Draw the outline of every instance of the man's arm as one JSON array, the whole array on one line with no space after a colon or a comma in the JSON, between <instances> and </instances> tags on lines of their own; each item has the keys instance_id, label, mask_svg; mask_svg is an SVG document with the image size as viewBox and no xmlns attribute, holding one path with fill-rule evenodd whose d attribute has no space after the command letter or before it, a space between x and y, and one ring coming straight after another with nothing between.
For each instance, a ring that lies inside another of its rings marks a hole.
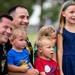
<instances>
[{"instance_id":1,"label":"man's arm","mask_svg":"<svg viewBox=\"0 0 75 75\"><path fill-rule=\"evenodd\" d=\"M27 69L29 70L25 73L16 73L8 72L8 75L38 75L38 71L37 73L36 69Z\"/></svg>"}]
</instances>

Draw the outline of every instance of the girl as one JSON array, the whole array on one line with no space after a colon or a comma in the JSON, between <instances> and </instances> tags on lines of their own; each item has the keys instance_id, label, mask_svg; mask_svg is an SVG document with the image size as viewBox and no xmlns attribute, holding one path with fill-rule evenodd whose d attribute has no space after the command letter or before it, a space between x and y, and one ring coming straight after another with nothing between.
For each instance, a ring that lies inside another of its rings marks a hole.
<instances>
[{"instance_id":1,"label":"girl","mask_svg":"<svg viewBox=\"0 0 75 75\"><path fill-rule=\"evenodd\" d=\"M54 27L50 25L47 25L43 26L40 30L38 34L38 38L40 38L42 36L47 36L51 37L54 43L56 44L56 31ZM38 48L37 50L37 44L36 46L37 39L34 45L34 61L38 55L39 57L40 55L38 51L37 52ZM54 54L53 58L56 62L56 45L54 48Z\"/></svg>"},{"instance_id":2,"label":"girl","mask_svg":"<svg viewBox=\"0 0 75 75\"><path fill-rule=\"evenodd\" d=\"M58 57L58 62L60 71L60 75L75 75L75 2L73 1L68 1L66 2L62 5L62 7L60 12L59 23L59 27L57 31L58 33L57 38L58 42L57 40L57 45L58 51L57 49Z\"/></svg>"}]
</instances>

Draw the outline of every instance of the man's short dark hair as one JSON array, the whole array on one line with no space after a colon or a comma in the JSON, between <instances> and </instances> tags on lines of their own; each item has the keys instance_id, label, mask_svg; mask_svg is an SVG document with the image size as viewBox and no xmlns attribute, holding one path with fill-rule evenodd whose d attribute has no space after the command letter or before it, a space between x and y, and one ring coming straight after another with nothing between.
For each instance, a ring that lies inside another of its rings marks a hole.
<instances>
[{"instance_id":1,"label":"man's short dark hair","mask_svg":"<svg viewBox=\"0 0 75 75\"><path fill-rule=\"evenodd\" d=\"M8 10L8 13L9 15L15 11L17 7L18 8L19 7L27 9L26 8L26 7L21 5L17 5L12 7Z\"/></svg>"},{"instance_id":2,"label":"man's short dark hair","mask_svg":"<svg viewBox=\"0 0 75 75\"><path fill-rule=\"evenodd\" d=\"M1 22L3 17L4 17L12 21L13 21L13 19L10 15L6 14L0 14L0 20Z\"/></svg>"}]
</instances>

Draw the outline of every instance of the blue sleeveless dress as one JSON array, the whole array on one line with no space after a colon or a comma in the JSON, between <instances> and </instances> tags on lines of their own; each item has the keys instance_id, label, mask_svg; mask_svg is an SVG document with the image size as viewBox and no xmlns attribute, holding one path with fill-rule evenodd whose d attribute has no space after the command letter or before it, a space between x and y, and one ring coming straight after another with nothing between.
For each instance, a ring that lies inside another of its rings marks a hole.
<instances>
[{"instance_id":1,"label":"blue sleeveless dress","mask_svg":"<svg viewBox=\"0 0 75 75\"><path fill-rule=\"evenodd\" d=\"M63 37L63 59L62 63L64 75L75 75L75 33L70 32L64 28L63 31L62 35ZM57 33L60 34L60 29L59 30L58 28Z\"/></svg>"}]
</instances>

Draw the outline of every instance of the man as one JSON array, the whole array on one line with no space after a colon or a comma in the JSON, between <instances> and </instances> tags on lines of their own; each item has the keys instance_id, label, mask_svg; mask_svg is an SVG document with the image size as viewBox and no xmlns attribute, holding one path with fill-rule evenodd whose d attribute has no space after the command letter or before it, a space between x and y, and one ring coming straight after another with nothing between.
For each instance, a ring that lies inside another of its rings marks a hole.
<instances>
[{"instance_id":1,"label":"man","mask_svg":"<svg viewBox=\"0 0 75 75\"><path fill-rule=\"evenodd\" d=\"M10 16L6 14L0 14L0 75L6 75L8 71L7 72L6 60L7 50L6 47L7 49L6 45L8 44L5 44L8 40L10 36L12 33L12 29L13 27L12 22L13 18Z\"/></svg>"},{"instance_id":2,"label":"man","mask_svg":"<svg viewBox=\"0 0 75 75\"><path fill-rule=\"evenodd\" d=\"M29 14L27 10L24 6L16 5L18 6L15 6L9 9L8 14L13 17L13 21L14 27L18 28L16 27L22 27L25 31L27 29L29 22Z\"/></svg>"},{"instance_id":3,"label":"man","mask_svg":"<svg viewBox=\"0 0 75 75\"><path fill-rule=\"evenodd\" d=\"M8 14L13 17L13 25L14 25L14 28L18 28L19 27L23 29L26 31L27 28L29 23L29 14L27 10L24 6L19 5L15 6L9 9ZM30 61L33 64L33 49L32 49L32 46L29 40L27 40L27 45L29 50L30 49L29 52L30 53ZM37 75L38 73L35 70L35 69L30 69L30 70L28 70L27 74L25 73L25 75ZM9 73L10 75L22 75L22 74L19 73L19 74L16 73ZM24 75L24 74L23 75Z\"/></svg>"},{"instance_id":4,"label":"man","mask_svg":"<svg viewBox=\"0 0 75 75\"><path fill-rule=\"evenodd\" d=\"M18 5L16 6L15 6L9 9L8 14L13 17L13 22L14 28L18 28L19 27L26 31L27 28L29 23L29 14L27 10L24 6ZM28 38L27 43L27 48L30 54L30 61L33 66L33 51L31 43Z\"/></svg>"}]
</instances>

